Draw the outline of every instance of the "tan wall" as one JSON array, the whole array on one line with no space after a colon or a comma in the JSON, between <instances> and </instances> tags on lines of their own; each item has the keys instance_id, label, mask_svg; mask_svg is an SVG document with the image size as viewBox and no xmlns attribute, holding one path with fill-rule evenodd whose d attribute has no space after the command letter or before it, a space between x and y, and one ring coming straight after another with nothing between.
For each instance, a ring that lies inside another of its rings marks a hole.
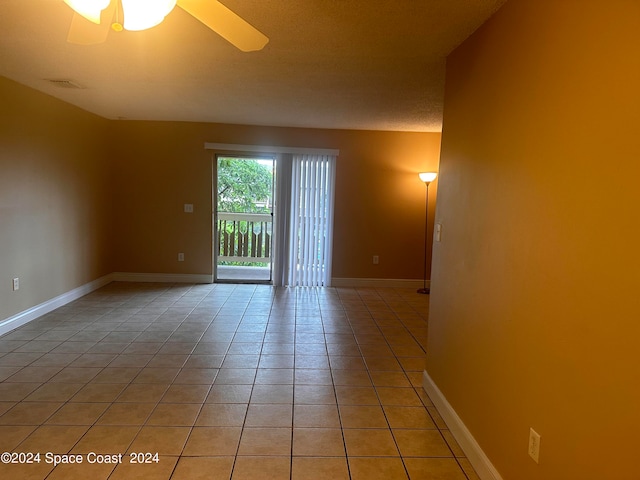
<instances>
[{"instance_id":1,"label":"tan wall","mask_svg":"<svg viewBox=\"0 0 640 480\"><path fill-rule=\"evenodd\" d=\"M109 212L109 175L104 141L107 121L6 79L0 76L0 202L0 321L111 272L108 244ZM13 277L20 277L20 290L12 292Z\"/></svg>"},{"instance_id":2,"label":"tan wall","mask_svg":"<svg viewBox=\"0 0 640 480\"><path fill-rule=\"evenodd\" d=\"M417 177L418 171L438 169L440 133L402 133L303 129L169 122L113 122L114 136L118 141L118 152L114 159L115 165L116 255L115 270L127 272L212 274L211 211L212 152L203 150L205 142L326 148L340 149L337 165L333 277L420 279L423 271L424 187ZM183 203L194 203L194 214L183 214ZM185 262L177 262L177 252L185 252ZM380 265L372 265L372 255L380 255ZM430 198L435 201L434 187Z\"/></svg>"},{"instance_id":3,"label":"tan wall","mask_svg":"<svg viewBox=\"0 0 640 480\"><path fill-rule=\"evenodd\" d=\"M638 479L636 432L640 426L640 375L638 349L640 338L640 226L638 210L640 203L640 133L640 3L631 1L555 0L517 0L507 2L497 14L449 57L448 62L437 221L443 224L443 240L434 249L427 371L506 480ZM540 465L536 465L527 455L529 426L541 433Z\"/></svg>"},{"instance_id":4,"label":"tan wall","mask_svg":"<svg viewBox=\"0 0 640 480\"><path fill-rule=\"evenodd\" d=\"M4 102L0 111L0 271L0 319L4 319L111 272L210 274L212 270L211 233L211 197L212 153L204 150L204 142L294 146L340 149L336 186L334 277L421 279L424 218L424 187L417 178L417 171L438 169L440 133L404 133L298 129L170 122L122 122L105 120L1 77L0 93ZM183 214L183 203L193 203L196 211L191 215ZM11 278L20 277L20 291L11 292ZM431 189L431 220L435 201L435 188ZM177 252L185 252L185 262L177 262ZM380 255L380 265L372 265L372 255Z\"/></svg>"}]
</instances>

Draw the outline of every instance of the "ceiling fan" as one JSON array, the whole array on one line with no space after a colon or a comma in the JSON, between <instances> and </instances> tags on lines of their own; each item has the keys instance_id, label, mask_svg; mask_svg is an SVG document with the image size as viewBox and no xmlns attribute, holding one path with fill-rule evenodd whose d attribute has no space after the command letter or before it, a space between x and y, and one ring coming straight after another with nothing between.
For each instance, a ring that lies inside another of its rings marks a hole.
<instances>
[{"instance_id":1,"label":"ceiling fan","mask_svg":"<svg viewBox=\"0 0 640 480\"><path fill-rule=\"evenodd\" d=\"M110 28L116 31L127 30L144 30L160 24L176 5L181 8L242 51L248 52L260 50L270 41L267 37L217 0L63 0L74 10L74 14L67 39L70 43L88 45L105 42Z\"/></svg>"}]
</instances>

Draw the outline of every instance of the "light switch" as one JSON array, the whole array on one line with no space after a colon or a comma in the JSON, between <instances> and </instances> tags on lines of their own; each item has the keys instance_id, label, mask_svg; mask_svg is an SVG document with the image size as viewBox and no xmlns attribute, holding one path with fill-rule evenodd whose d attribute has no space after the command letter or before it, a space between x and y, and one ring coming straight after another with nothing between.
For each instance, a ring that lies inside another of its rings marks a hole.
<instances>
[{"instance_id":1,"label":"light switch","mask_svg":"<svg viewBox=\"0 0 640 480\"><path fill-rule=\"evenodd\" d=\"M435 241L437 242L441 242L442 224L437 223L435 226Z\"/></svg>"},{"instance_id":2,"label":"light switch","mask_svg":"<svg viewBox=\"0 0 640 480\"><path fill-rule=\"evenodd\" d=\"M184 204L184 212L187 213L193 213L193 204Z\"/></svg>"}]
</instances>

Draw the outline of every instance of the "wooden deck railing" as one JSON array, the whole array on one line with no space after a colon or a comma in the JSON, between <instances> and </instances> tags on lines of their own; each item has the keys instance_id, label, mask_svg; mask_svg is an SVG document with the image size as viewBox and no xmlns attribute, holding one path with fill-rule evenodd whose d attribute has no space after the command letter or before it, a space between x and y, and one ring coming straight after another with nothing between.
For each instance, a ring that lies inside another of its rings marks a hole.
<instances>
[{"instance_id":1,"label":"wooden deck railing","mask_svg":"<svg viewBox=\"0 0 640 480\"><path fill-rule=\"evenodd\" d=\"M272 214L227 213L219 211L217 227L218 262L254 262L267 263L271 261Z\"/></svg>"}]
</instances>

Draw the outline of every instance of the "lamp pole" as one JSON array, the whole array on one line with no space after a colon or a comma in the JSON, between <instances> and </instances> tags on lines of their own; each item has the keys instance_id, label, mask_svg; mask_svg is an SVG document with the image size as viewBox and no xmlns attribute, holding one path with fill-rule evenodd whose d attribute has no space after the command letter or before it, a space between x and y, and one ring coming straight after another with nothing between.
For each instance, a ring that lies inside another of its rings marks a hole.
<instances>
[{"instance_id":1,"label":"lamp pole","mask_svg":"<svg viewBox=\"0 0 640 480\"><path fill-rule=\"evenodd\" d=\"M437 176L437 172L423 172L419 174L420 179L425 183L426 189L425 216L425 224L424 247L423 252L424 258L423 281L423 288L418 289L416 293L423 294L429 294L431 289L427 287L427 258L428 238L429 210L428 212L429 194L429 185Z\"/></svg>"}]
</instances>

